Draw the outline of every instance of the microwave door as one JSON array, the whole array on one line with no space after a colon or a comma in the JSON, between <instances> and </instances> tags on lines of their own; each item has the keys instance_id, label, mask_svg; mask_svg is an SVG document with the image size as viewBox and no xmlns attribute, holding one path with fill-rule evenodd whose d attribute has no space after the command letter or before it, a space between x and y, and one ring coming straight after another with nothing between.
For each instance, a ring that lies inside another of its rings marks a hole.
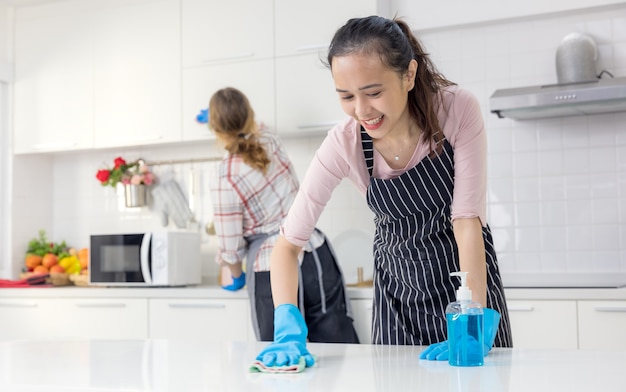
<instances>
[{"instance_id":1,"label":"microwave door","mask_svg":"<svg viewBox=\"0 0 626 392\"><path fill-rule=\"evenodd\" d=\"M152 233L146 233L143 237L140 249L140 264L141 272L143 279L146 284L152 284L152 280L150 266L150 262L149 258L150 254L150 247L151 243Z\"/></svg>"}]
</instances>

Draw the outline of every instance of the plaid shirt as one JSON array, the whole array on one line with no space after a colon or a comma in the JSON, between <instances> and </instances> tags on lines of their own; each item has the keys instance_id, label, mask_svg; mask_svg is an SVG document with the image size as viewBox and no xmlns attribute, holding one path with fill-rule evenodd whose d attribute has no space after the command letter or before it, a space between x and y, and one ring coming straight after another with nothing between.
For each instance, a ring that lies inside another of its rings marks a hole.
<instances>
[{"instance_id":1,"label":"plaid shirt","mask_svg":"<svg viewBox=\"0 0 626 392\"><path fill-rule=\"evenodd\" d=\"M269 235L260 248L254 263L254 271L269 271L270 255L274 244L277 240L280 226L288 211L297 193L299 185L296 173L287 155L274 135L264 132L260 138L271 161L266 174L249 166L237 155L227 155L218 167L217 181L211 183L211 196L214 212L214 220L218 243L217 262L223 261L231 264L243 262L248 250L246 237L261 234ZM315 231L311 239L315 248L323 243L323 236Z\"/></svg>"}]
</instances>

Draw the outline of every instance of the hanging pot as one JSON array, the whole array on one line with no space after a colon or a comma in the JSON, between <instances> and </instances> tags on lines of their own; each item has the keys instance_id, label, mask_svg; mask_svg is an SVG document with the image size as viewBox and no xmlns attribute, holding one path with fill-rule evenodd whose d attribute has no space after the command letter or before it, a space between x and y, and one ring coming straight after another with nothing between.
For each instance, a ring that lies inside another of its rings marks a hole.
<instances>
[{"instance_id":1,"label":"hanging pot","mask_svg":"<svg viewBox=\"0 0 626 392\"><path fill-rule=\"evenodd\" d=\"M124 185L125 203L126 207L141 207L146 205L146 193L146 186L142 184L138 185L126 184Z\"/></svg>"}]
</instances>

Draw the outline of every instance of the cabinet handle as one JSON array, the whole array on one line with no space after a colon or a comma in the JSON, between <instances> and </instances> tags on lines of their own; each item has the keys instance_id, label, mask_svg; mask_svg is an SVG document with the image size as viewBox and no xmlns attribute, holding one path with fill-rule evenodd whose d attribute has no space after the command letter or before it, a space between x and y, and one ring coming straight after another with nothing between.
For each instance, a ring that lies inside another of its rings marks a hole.
<instances>
[{"instance_id":1,"label":"cabinet handle","mask_svg":"<svg viewBox=\"0 0 626 392\"><path fill-rule=\"evenodd\" d=\"M77 307L82 308L123 308L127 306L126 304L122 303L79 303L81 304L76 304Z\"/></svg>"},{"instance_id":2,"label":"cabinet handle","mask_svg":"<svg viewBox=\"0 0 626 392\"><path fill-rule=\"evenodd\" d=\"M0 307L13 308L34 308L38 307L38 303L0 303Z\"/></svg>"},{"instance_id":3,"label":"cabinet handle","mask_svg":"<svg viewBox=\"0 0 626 392\"><path fill-rule=\"evenodd\" d=\"M335 125L339 120L335 122L326 122L309 124L299 125L296 127L299 129L307 129L322 128L331 127Z\"/></svg>"},{"instance_id":4,"label":"cabinet handle","mask_svg":"<svg viewBox=\"0 0 626 392\"><path fill-rule=\"evenodd\" d=\"M509 312L510 311L530 312L534 310L534 307L529 305L524 306L522 305L512 305L514 306L509 305L508 308Z\"/></svg>"},{"instance_id":5,"label":"cabinet handle","mask_svg":"<svg viewBox=\"0 0 626 392\"><path fill-rule=\"evenodd\" d=\"M203 304L181 303L171 303L167 305L171 308L206 308L221 309L226 307L226 305L224 304Z\"/></svg>"},{"instance_id":6,"label":"cabinet handle","mask_svg":"<svg viewBox=\"0 0 626 392\"><path fill-rule=\"evenodd\" d=\"M599 312L626 312L626 306L619 306L615 305L617 306L596 306L594 309Z\"/></svg>"},{"instance_id":7,"label":"cabinet handle","mask_svg":"<svg viewBox=\"0 0 626 392\"><path fill-rule=\"evenodd\" d=\"M74 147L78 144L77 143L73 141L69 141L65 142L57 142L49 143L37 144L33 146L34 149L41 150L46 150L61 149L65 148Z\"/></svg>"},{"instance_id":8,"label":"cabinet handle","mask_svg":"<svg viewBox=\"0 0 626 392\"><path fill-rule=\"evenodd\" d=\"M328 49L330 45L331 44L325 43L321 44L315 44L307 45L296 47L295 51L299 52L316 50L323 49Z\"/></svg>"},{"instance_id":9,"label":"cabinet handle","mask_svg":"<svg viewBox=\"0 0 626 392\"><path fill-rule=\"evenodd\" d=\"M204 59L203 58L202 63L210 63L214 62L232 60L245 58L249 58L254 56L254 52L243 52L245 53L241 53L229 56L210 58Z\"/></svg>"}]
</instances>

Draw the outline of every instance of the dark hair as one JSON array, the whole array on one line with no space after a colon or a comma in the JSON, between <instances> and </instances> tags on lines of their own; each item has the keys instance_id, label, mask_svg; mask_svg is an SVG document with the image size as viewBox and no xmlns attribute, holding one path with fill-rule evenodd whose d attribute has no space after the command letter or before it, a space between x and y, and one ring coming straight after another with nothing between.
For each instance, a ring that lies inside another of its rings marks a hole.
<instances>
[{"instance_id":1,"label":"dark hair","mask_svg":"<svg viewBox=\"0 0 626 392\"><path fill-rule=\"evenodd\" d=\"M254 119L254 112L247 98L240 90L228 86L214 93L209 102L209 125L224 144L225 149L232 155L238 155L250 166L265 173L270 162L266 151L259 141L259 132Z\"/></svg>"},{"instance_id":2,"label":"dark hair","mask_svg":"<svg viewBox=\"0 0 626 392\"><path fill-rule=\"evenodd\" d=\"M418 65L415 80L415 86L408 94L408 105L410 114L417 124L423 131L425 140L441 141L442 137L441 127L437 117L438 106L442 101L441 88L455 84L447 79L438 71L419 41L405 22L397 18L393 20L377 16L351 19L335 33L330 45L326 65L331 70L333 58L352 54L371 55L378 55L384 65L404 76L411 60L415 59Z\"/></svg>"}]
</instances>

